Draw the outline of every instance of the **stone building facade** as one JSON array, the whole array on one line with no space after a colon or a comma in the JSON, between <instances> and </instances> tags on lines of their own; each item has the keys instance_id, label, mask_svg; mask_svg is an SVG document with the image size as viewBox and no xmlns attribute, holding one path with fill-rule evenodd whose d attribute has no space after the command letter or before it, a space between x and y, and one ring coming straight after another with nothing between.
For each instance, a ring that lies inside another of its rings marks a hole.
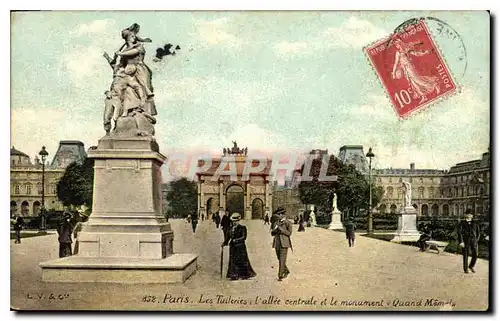
<instances>
[{"instance_id":1,"label":"stone building facade","mask_svg":"<svg viewBox=\"0 0 500 321\"><path fill-rule=\"evenodd\" d=\"M233 212L241 212L243 219L261 219L266 213L270 213L273 201L273 191L269 177L272 161L268 159L263 159L259 161L253 160L251 164L247 164L247 150L238 148L236 144L232 149L224 149L223 155L219 158L212 158L210 168L197 173L198 181L198 203L199 215L204 214L207 218L217 211L222 216L226 210ZM260 162L263 162L263 169L245 176L245 166L260 168ZM199 169L205 164L206 160L198 160Z\"/></svg>"},{"instance_id":2,"label":"stone building facade","mask_svg":"<svg viewBox=\"0 0 500 321\"><path fill-rule=\"evenodd\" d=\"M10 183L11 187L10 196L10 211L11 215L17 215L29 218L39 215L42 202L42 164L38 156L34 157L33 163L28 155L18 150L13 146L10 151ZM44 201L46 210L63 210L63 205L59 201L57 195L57 184L64 173L67 166L74 161L82 162L86 156L83 143L78 141L60 141L59 148L50 164L47 160L45 165L44 194Z\"/></svg>"},{"instance_id":3,"label":"stone building facade","mask_svg":"<svg viewBox=\"0 0 500 321\"><path fill-rule=\"evenodd\" d=\"M403 206L403 195L404 189L401 182L405 181L410 182L412 189L412 206L417 209L419 215L449 215L449 206L441 194L440 189L446 171L433 169L416 169L413 162L408 169L372 169L372 179L376 185L384 188L384 196L377 208L376 211L380 213L397 213Z\"/></svg>"},{"instance_id":4,"label":"stone building facade","mask_svg":"<svg viewBox=\"0 0 500 321\"><path fill-rule=\"evenodd\" d=\"M402 181L409 181L412 185L412 199L413 205L417 210L419 215L444 216L462 216L468 208L475 214L482 215L488 214L490 210L490 152L485 152L480 159L456 164L448 170L424 169L416 169L413 162L408 169L372 169L372 178L377 185L384 187L384 196L376 210L380 213L394 213L402 207L403 197Z\"/></svg>"}]
</instances>

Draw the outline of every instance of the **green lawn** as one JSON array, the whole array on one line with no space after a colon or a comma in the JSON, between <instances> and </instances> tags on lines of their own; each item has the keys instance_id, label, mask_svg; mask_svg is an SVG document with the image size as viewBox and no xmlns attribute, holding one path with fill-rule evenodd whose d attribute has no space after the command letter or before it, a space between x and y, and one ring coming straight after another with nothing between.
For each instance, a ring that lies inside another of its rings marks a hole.
<instances>
[{"instance_id":1,"label":"green lawn","mask_svg":"<svg viewBox=\"0 0 500 321\"><path fill-rule=\"evenodd\" d=\"M32 237L43 236L49 234L46 232L29 233L25 233L21 232L21 238L27 238ZM16 237L15 232L12 232L11 230L10 239L15 239Z\"/></svg>"}]
</instances>

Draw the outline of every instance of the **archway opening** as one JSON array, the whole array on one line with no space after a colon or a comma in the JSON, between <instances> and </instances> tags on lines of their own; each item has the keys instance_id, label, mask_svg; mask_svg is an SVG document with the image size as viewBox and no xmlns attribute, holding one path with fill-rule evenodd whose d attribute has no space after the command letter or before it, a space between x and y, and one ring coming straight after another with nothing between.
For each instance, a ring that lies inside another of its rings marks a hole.
<instances>
[{"instance_id":1,"label":"archway opening","mask_svg":"<svg viewBox=\"0 0 500 321\"><path fill-rule=\"evenodd\" d=\"M449 208L448 204L444 204L443 207L443 216L449 216Z\"/></svg>"},{"instance_id":2,"label":"archway opening","mask_svg":"<svg viewBox=\"0 0 500 321\"><path fill-rule=\"evenodd\" d=\"M263 201L259 198L257 198L253 200L252 205L252 219L262 219L264 216L264 206Z\"/></svg>"},{"instance_id":3,"label":"archway opening","mask_svg":"<svg viewBox=\"0 0 500 321\"><path fill-rule=\"evenodd\" d=\"M235 212L240 213L241 216L244 217L244 192L243 188L239 185L232 185L227 189L226 194L226 210L231 214Z\"/></svg>"},{"instance_id":4,"label":"archway opening","mask_svg":"<svg viewBox=\"0 0 500 321\"><path fill-rule=\"evenodd\" d=\"M421 209L422 211L422 216L428 216L429 214L429 208L427 204L423 204Z\"/></svg>"},{"instance_id":5,"label":"archway opening","mask_svg":"<svg viewBox=\"0 0 500 321\"><path fill-rule=\"evenodd\" d=\"M386 205L384 204L383 204L379 206L379 213L384 214L386 213L387 209Z\"/></svg>"},{"instance_id":6,"label":"archway opening","mask_svg":"<svg viewBox=\"0 0 500 321\"><path fill-rule=\"evenodd\" d=\"M212 197L208 199L206 203L207 219L210 219L214 213L218 212L219 205L217 201L217 200Z\"/></svg>"},{"instance_id":7,"label":"archway opening","mask_svg":"<svg viewBox=\"0 0 500 321\"><path fill-rule=\"evenodd\" d=\"M394 204L393 203L390 207L390 213L392 214L396 214L397 206Z\"/></svg>"},{"instance_id":8,"label":"archway opening","mask_svg":"<svg viewBox=\"0 0 500 321\"><path fill-rule=\"evenodd\" d=\"M35 201L33 204L33 215L35 216L39 215L40 211L40 203L39 201Z\"/></svg>"},{"instance_id":9,"label":"archway opening","mask_svg":"<svg viewBox=\"0 0 500 321\"><path fill-rule=\"evenodd\" d=\"M439 208L437 204L433 204L431 208L431 215L434 216L438 216L439 214Z\"/></svg>"},{"instance_id":10,"label":"archway opening","mask_svg":"<svg viewBox=\"0 0 500 321\"><path fill-rule=\"evenodd\" d=\"M21 205L21 216L28 216L29 214L29 203L27 201L23 201Z\"/></svg>"},{"instance_id":11,"label":"archway opening","mask_svg":"<svg viewBox=\"0 0 500 321\"><path fill-rule=\"evenodd\" d=\"M11 217L16 216L17 214L17 203L15 201L11 201L10 204L10 211Z\"/></svg>"}]
</instances>

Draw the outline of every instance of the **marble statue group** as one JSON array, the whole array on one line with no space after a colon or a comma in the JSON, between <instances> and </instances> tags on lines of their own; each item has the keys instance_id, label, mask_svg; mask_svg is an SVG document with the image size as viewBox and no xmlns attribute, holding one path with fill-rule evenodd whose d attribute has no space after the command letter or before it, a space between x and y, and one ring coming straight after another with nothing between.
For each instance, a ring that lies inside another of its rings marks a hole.
<instances>
[{"instance_id":1,"label":"marble statue group","mask_svg":"<svg viewBox=\"0 0 500 321\"><path fill-rule=\"evenodd\" d=\"M103 123L107 135L122 136L153 136L154 132L155 116L157 112L154 100L154 95L152 83L152 72L148 66L144 62L145 53L144 42L151 42L150 38L142 38L138 36L140 28L138 24L134 23L129 27L121 31L121 37L125 43L115 52L112 58L106 53L102 54L111 67L113 72L113 79L109 89L105 93L105 107ZM115 126L112 129L112 120Z\"/></svg>"}]
</instances>

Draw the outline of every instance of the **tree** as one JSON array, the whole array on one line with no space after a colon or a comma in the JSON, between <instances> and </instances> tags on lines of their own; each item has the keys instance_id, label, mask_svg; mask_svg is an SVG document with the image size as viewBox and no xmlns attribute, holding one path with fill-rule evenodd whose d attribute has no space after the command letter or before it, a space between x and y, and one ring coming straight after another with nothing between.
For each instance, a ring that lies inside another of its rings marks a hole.
<instances>
[{"instance_id":1,"label":"tree","mask_svg":"<svg viewBox=\"0 0 500 321\"><path fill-rule=\"evenodd\" d=\"M169 217L173 217L182 218L197 212L197 197L198 195L196 183L185 178L181 178L171 182L167 194L167 200L170 208L167 213Z\"/></svg>"},{"instance_id":2,"label":"tree","mask_svg":"<svg viewBox=\"0 0 500 321\"><path fill-rule=\"evenodd\" d=\"M340 210L346 214L352 212L356 213L361 209L368 209L369 205L369 186L368 177L356 170L355 166L342 163L336 156L330 155L328 161L328 166L326 172L326 176L337 175L337 182L319 180L319 178L322 162L321 158L313 159L311 167L310 176L313 177L312 181L302 181L299 185L299 195L303 203L316 205L318 212L330 213L334 190L338 197L337 204ZM372 208L375 208L380 201L383 195L383 187L377 187L372 181ZM305 170L303 165L301 169L302 176L306 176Z\"/></svg>"},{"instance_id":3,"label":"tree","mask_svg":"<svg viewBox=\"0 0 500 321\"><path fill-rule=\"evenodd\" d=\"M64 174L59 181L57 185L57 195L60 201L66 206L74 206L78 207L84 205L91 209L92 205L93 188L94 170L93 168L94 164L94 160L87 157L81 165L76 162L71 163L66 169Z\"/></svg>"}]
</instances>

